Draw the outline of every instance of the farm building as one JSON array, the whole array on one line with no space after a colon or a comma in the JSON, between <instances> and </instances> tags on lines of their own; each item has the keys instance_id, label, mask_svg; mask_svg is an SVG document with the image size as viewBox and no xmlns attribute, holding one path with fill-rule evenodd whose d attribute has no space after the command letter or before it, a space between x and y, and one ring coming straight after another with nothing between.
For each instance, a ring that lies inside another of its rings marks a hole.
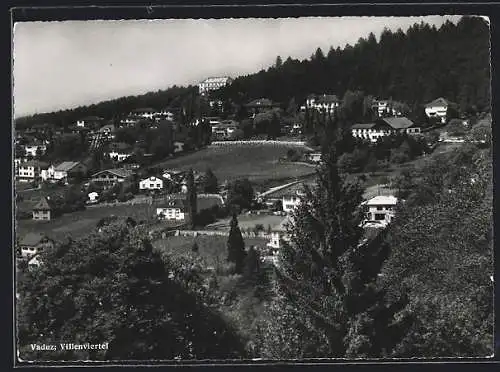
<instances>
[{"instance_id":1,"label":"farm building","mask_svg":"<svg viewBox=\"0 0 500 372\"><path fill-rule=\"evenodd\" d=\"M51 213L52 209L47 199L44 196L33 208L32 215L32 219L36 221L50 221L51 219Z\"/></svg>"}]
</instances>

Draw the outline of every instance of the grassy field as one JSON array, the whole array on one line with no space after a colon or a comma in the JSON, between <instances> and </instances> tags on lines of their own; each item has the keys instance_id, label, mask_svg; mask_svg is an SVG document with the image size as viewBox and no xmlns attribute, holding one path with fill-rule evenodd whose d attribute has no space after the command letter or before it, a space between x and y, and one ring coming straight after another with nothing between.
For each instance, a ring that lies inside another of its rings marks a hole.
<instances>
[{"instance_id":1,"label":"grassy field","mask_svg":"<svg viewBox=\"0 0 500 372\"><path fill-rule=\"evenodd\" d=\"M227 237L221 236L204 236L202 235L197 237L190 237L174 236L166 238L167 239L158 240L153 243L154 247L162 251L168 252L174 255L182 256L191 253L191 249L195 241L197 242L199 249L199 255L206 261L208 266L215 266L219 262L225 262L227 255L227 246L226 248ZM268 240L260 238L247 238L245 241L245 247L256 246L264 247L268 242Z\"/></svg>"},{"instance_id":2,"label":"grassy field","mask_svg":"<svg viewBox=\"0 0 500 372\"><path fill-rule=\"evenodd\" d=\"M269 179L288 179L310 174L314 172L314 168L301 164L295 164L287 162L279 162L279 158L285 156L289 148L285 146L281 147L269 145L256 146L243 145L239 146L227 146L208 148L183 156L165 161L155 165L160 167L186 170L192 167L195 171L204 172L209 166L218 179L220 184L225 180L233 180L238 178L247 177L255 183L264 182Z\"/></svg>"},{"instance_id":3,"label":"grassy field","mask_svg":"<svg viewBox=\"0 0 500 372\"><path fill-rule=\"evenodd\" d=\"M76 238L83 236L91 232L95 228L98 221L103 217L113 215L120 217L130 217L137 221L145 220L154 214L154 207L146 204L138 204L134 205L121 205L102 207L92 207L85 210L62 215L50 221L19 220L17 223L16 237L21 237L30 232L42 232L47 234L57 240L69 236Z\"/></svg>"}]
</instances>

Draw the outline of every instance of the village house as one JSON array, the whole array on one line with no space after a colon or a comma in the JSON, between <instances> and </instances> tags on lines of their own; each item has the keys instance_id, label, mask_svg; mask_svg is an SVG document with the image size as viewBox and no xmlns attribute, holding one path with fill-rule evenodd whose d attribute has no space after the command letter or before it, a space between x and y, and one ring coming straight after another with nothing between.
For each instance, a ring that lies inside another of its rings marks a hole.
<instances>
[{"instance_id":1,"label":"village house","mask_svg":"<svg viewBox=\"0 0 500 372\"><path fill-rule=\"evenodd\" d=\"M43 197L33 208L32 213L32 220L37 221L50 221L51 219L51 215L52 209L48 202L47 198Z\"/></svg>"},{"instance_id":2,"label":"village house","mask_svg":"<svg viewBox=\"0 0 500 372\"><path fill-rule=\"evenodd\" d=\"M172 121L172 123L175 119L175 113L168 109L161 109L154 114L154 118L157 120L163 120Z\"/></svg>"},{"instance_id":3,"label":"village house","mask_svg":"<svg viewBox=\"0 0 500 372\"><path fill-rule=\"evenodd\" d=\"M132 155L132 146L122 142L118 142L120 143L112 143L109 145L109 149L106 153L111 159L119 162L123 162L126 159Z\"/></svg>"},{"instance_id":4,"label":"village house","mask_svg":"<svg viewBox=\"0 0 500 372\"><path fill-rule=\"evenodd\" d=\"M152 176L147 178L140 181L139 184L139 189L142 190L159 190L163 189L163 180L159 178Z\"/></svg>"},{"instance_id":5,"label":"village house","mask_svg":"<svg viewBox=\"0 0 500 372\"><path fill-rule=\"evenodd\" d=\"M254 116L259 113L269 111L275 108L279 108L280 105L278 103L274 103L269 99L265 98L261 98L252 101L246 104L245 106L249 111Z\"/></svg>"},{"instance_id":6,"label":"village house","mask_svg":"<svg viewBox=\"0 0 500 372\"><path fill-rule=\"evenodd\" d=\"M395 102L387 100L374 100L371 106L372 110L376 113L378 117L381 117L385 115L390 116L398 116L402 115L401 111L397 110L394 106Z\"/></svg>"},{"instance_id":7,"label":"village house","mask_svg":"<svg viewBox=\"0 0 500 372\"><path fill-rule=\"evenodd\" d=\"M87 128L93 130L98 129L103 124L104 120L103 118L96 116L89 116L76 121L76 127L83 128Z\"/></svg>"},{"instance_id":8,"label":"village house","mask_svg":"<svg viewBox=\"0 0 500 372\"><path fill-rule=\"evenodd\" d=\"M19 242L19 246L22 258L30 258L36 255L46 251L54 247L54 241L46 235L42 233L38 233L30 232L25 235Z\"/></svg>"},{"instance_id":9,"label":"village house","mask_svg":"<svg viewBox=\"0 0 500 372\"><path fill-rule=\"evenodd\" d=\"M140 120L139 118L130 116L128 116L120 120L120 125L124 127L135 127L135 126Z\"/></svg>"},{"instance_id":10,"label":"village house","mask_svg":"<svg viewBox=\"0 0 500 372\"><path fill-rule=\"evenodd\" d=\"M305 194L302 190L296 190L293 192L289 192L282 196L282 207L284 212L288 213L292 213L297 207L300 203Z\"/></svg>"},{"instance_id":11,"label":"village house","mask_svg":"<svg viewBox=\"0 0 500 372\"><path fill-rule=\"evenodd\" d=\"M184 147L185 145L184 141L174 141L173 144L173 149L174 153L179 153L184 151Z\"/></svg>"},{"instance_id":12,"label":"village house","mask_svg":"<svg viewBox=\"0 0 500 372\"><path fill-rule=\"evenodd\" d=\"M226 121L222 121L220 124L214 125L212 127L212 134L213 138L222 140L231 138L231 137L234 133L239 127L239 125L236 121L232 120L224 120Z\"/></svg>"},{"instance_id":13,"label":"village house","mask_svg":"<svg viewBox=\"0 0 500 372\"><path fill-rule=\"evenodd\" d=\"M88 201L86 201L90 204L93 204L98 202L99 195L96 191L88 193Z\"/></svg>"},{"instance_id":14,"label":"village house","mask_svg":"<svg viewBox=\"0 0 500 372\"><path fill-rule=\"evenodd\" d=\"M36 160L31 160L33 161L28 161L19 163L17 167L17 180L20 182L32 182L40 178L44 179L43 178L43 173L48 167L47 163Z\"/></svg>"},{"instance_id":15,"label":"village house","mask_svg":"<svg viewBox=\"0 0 500 372\"><path fill-rule=\"evenodd\" d=\"M112 188L115 184L123 182L133 175L133 171L128 169L120 168L111 169L100 171L96 173L92 176L91 181L104 189Z\"/></svg>"},{"instance_id":16,"label":"village house","mask_svg":"<svg viewBox=\"0 0 500 372\"><path fill-rule=\"evenodd\" d=\"M314 163L320 163L321 161L321 155L323 155L319 152L311 152L304 155L305 160Z\"/></svg>"},{"instance_id":17,"label":"village house","mask_svg":"<svg viewBox=\"0 0 500 372\"><path fill-rule=\"evenodd\" d=\"M43 155L45 152L47 147L46 144L42 143L38 143L36 144L29 144L22 146L27 156L29 155L33 157L35 157L39 154Z\"/></svg>"},{"instance_id":18,"label":"village house","mask_svg":"<svg viewBox=\"0 0 500 372\"><path fill-rule=\"evenodd\" d=\"M372 198L367 201L363 202L362 205L366 205L368 209L367 214L367 218L365 222L374 222L374 221L382 223L383 226L385 226L391 222L395 216L395 208L398 201L396 197L390 195L388 196L379 195Z\"/></svg>"},{"instance_id":19,"label":"village house","mask_svg":"<svg viewBox=\"0 0 500 372\"><path fill-rule=\"evenodd\" d=\"M63 162L56 166L52 165L45 170L42 170L41 175L42 181L55 182L61 181L67 183L69 179L78 177L82 178L86 175L88 170L86 166L80 162L75 162L67 161Z\"/></svg>"},{"instance_id":20,"label":"village house","mask_svg":"<svg viewBox=\"0 0 500 372\"><path fill-rule=\"evenodd\" d=\"M289 236L287 231L293 221L292 216L288 215L277 225L271 228L271 235L269 241L266 245L271 251L271 255L276 258L280 249L283 245L283 242L289 242Z\"/></svg>"},{"instance_id":21,"label":"village house","mask_svg":"<svg viewBox=\"0 0 500 372\"><path fill-rule=\"evenodd\" d=\"M199 93L202 95L205 95L210 92L213 91L217 90L232 83L233 79L229 77L209 77L203 81L198 84Z\"/></svg>"},{"instance_id":22,"label":"village house","mask_svg":"<svg viewBox=\"0 0 500 372\"><path fill-rule=\"evenodd\" d=\"M114 124L107 124L98 129L98 130L94 135L95 140L96 139L102 139L110 141L114 139L115 138L116 128Z\"/></svg>"},{"instance_id":23,"label":"village house","mask_svg":"<svg viewBox=\"0 0 500 372\"><path fill-rule=\"evenodd\" d=\"M323 112L332 113L339 107L341 102L336 95L331 95L327 94L319 95L312 94L307 97L305 105L301 107L301 111L305 111L307 107L307 109L312 109L317 110Z\"/></svg>"},{"instance_id":24,"label":"village house","mask_svg":"<svg viewBox=\"0 0 500 372\"><path fill-rule=\"evenodd\" d=\"M450 102L441 97L425 105L425 114L430 118L440 118L442 124L446 123L448 106L450 106Z\"/></svg>"},{"instance_id":25,"label":"village house","mask_svg":"<svg viewBox=\"0 0 500 372\"><path fill-rule=\"evenodd\" d=\"M42 258L41 260L40 254L36 254L32 256L31 256L28 261L28 270L32 271L40 267L43 263Z\"/></svg>"},{"instance_id":26,"label":"village house","mask_svg":"<svg viewBox=\"0 0 500 372\"><path fill-rule=\"evenodd\" d=\"M377 142L379 138L393 134L400 133L405 133L411 135L420 134L420 128L411 121L405 117L391 117L387 118L381 118L372 123L354 124L351 128L351 132L353 137L365 140L368 140L373 143Z\"/></svg>"},{"instance_id":27,"label":"village house","mask_svg":"<svg viewBox=\"0 0 500 372\"><path fill-rule=\"evenodd\" d=\"M156 214L159 219L179 221L185 221L187 217L187 201L182 198L174 198L176 199L169 200L164 204L157 207L156 210Z\"/></svg>"}]
</instances>

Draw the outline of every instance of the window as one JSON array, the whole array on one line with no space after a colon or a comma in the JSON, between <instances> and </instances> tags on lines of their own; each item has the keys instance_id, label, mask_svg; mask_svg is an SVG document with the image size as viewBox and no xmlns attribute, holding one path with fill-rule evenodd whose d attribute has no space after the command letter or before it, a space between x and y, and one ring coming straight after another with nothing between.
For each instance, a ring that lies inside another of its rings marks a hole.
<instances>
[{"instance_id":1,"label":"window","mask_svg":"<svg viewBox=\"0 0 500 372\"><path fill-rule=\"evenodd\" d=\"M374 216L376 221L386 220L385 219L385 214L380 213L376 213Z\"/></svg>"},{"instance_id":2,"label":"window","mask_svg":"<svg viewBox=\"0 0 500 372\"><path fill-rule=\"evenodd\" d=\"M381 206L377 206L376 210L377 209L379 211L383 210L383 207Z\"/></svg>"}]
</instances>

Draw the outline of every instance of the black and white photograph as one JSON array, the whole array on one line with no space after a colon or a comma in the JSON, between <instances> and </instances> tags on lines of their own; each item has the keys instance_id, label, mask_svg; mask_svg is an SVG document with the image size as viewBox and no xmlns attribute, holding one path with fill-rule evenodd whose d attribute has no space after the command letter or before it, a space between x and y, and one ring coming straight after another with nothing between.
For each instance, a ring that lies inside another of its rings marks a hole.
<instances>
[{"instance_id":1,"label":"black and white photograph","mask_svg":"<svg viewBox=\"0 0 500 372\"><path fill-rule=\"evenodd\" d=\"M494 358L493 170L490 21L485 15L449 15L411 16L314 16L262 18L189 18L20 21L12 24L12 186L14 193L13 279L15 363L63 363L94 362L240 363L290 361L424 360L450 358Z\"/></svg>"}]
</instances>

